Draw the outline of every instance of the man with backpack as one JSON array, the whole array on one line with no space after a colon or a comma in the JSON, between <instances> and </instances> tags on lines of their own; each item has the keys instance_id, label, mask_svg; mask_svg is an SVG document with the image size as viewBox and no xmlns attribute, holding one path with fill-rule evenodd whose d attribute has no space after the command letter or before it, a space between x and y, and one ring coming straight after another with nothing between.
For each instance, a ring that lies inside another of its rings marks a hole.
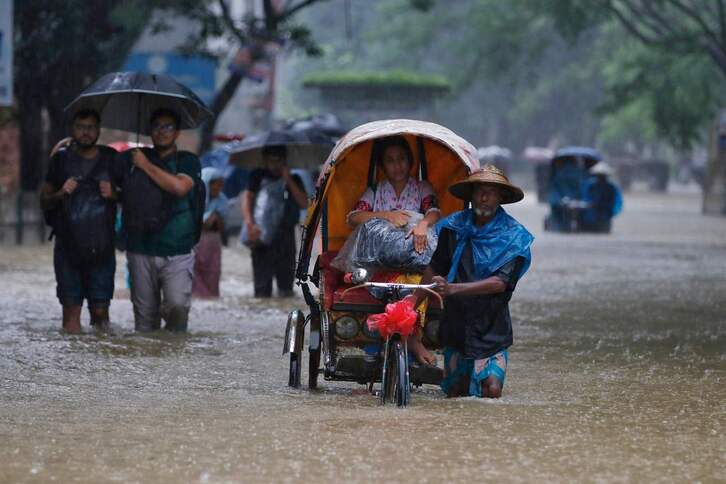
<instances>
[{"instance_id":1,"label":"man with backpack","mask_svg":"<svg viewBox=\"0 0 726 484\"><path fill-rule=\"evenodd\" d=\"M254 295L258 298L269 298L272 294L273 278L277 281L278 294L282 297L289 297L293 295L293 290L295 263L295 225L299 222L300 209L307 207L307 196L300 177L291 173L287 163L287 151L285 146L266 146L262 152L265 167L253 170L250 174L247 189L243 192L241 209L244 221L244 225L241 234L242 243L250 247L253 273Z\"/></svg>"},{"instance_id":2,"label":"man with backpack","mask_svg":"<svg viewBox=\"0 0 726 484\"><path fill-rule=\"evenodd\" d=\"M205 194L200 162L197 156L189 152L177 150L176 143L179 133L180 120L175 111L160 109L153 113L150 120L153 148L133 149L120 155L117 178L121 191L123 226L127 238L126 243L135 326L136 331L151 331L161 328L161 319L165 320L165 330L186 332L191 301L194 260L193 248L199 239Z\"/></svg>"},{"instance_id":3,"label":"man with backpack","mask_svg":"<svg viewBox=\"0 0 726 484\"><path fill-rule=\"evenodd\" d=\"M63 330L73 334L82 332L80 319L83 300L87 300L91 324L100 329L107 329L109 322L109 307L114 289L115 261L113 228L116 211L116 193L110 181L110 174L116 151L96 144L100 131L100 116L96 111L84 110L75 114L72 120L70 144L52 153L46 178L41 188L41 205L55 237L54 256L54 267L57 284L56 292L63 309Z\"/></svg>"}]
</instances>

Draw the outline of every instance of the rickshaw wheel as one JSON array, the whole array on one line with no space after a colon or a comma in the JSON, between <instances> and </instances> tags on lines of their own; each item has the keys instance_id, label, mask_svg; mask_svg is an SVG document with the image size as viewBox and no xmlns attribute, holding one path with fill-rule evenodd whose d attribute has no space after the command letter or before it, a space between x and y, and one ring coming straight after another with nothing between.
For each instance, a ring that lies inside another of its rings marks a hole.
<instances>
[{"instance_id":1,"label":"rickshaw wheel","mask_svg":"<svg viewBox=\"0 0 726 484\"><path fill-rule=\"evenodd\" d=\"M321 353L320 349L309 351L309 365L308 386L310 390L317 389L319 371L320 357Z\"/></svg>"},{"instance_id":2,"label":"rickshaw wheel","mask_svg":"<svg viewBox=\"0 0 726 484\"><path fill-rule=\"evenodd\" d=\"M289 379L288 386L295 388L299 388L301 380L301 359L299 354L295 353L291 353L290 356L289 375Z\"/></svg>"},{"instance_id":3,"label":"rickshaw wheel","mask_svg":"<svg viewBox=\"0 0 726 484\"><path fill-rule=\"evenodd\" d=\"M387 367L385 373L384 389L382 389L383 395L383 402L390 401L395 401L398 407L405 407L408 403L410 392L407 363L407 359L406 350L403 343L399 340L391 343L388 349Z\"/></svg>"},{"instance_id":4,"label":"rickshaw wheel","mask_svg":"<svg viewBox=\"0 0 726 484\"><path fill-rule=\"evenodd\" d=\"M317 389L321 352L322 341L321 340L321 323L319 318L313 318L311 317L309 325L309 335L308 382L308 386L309 390L313 390Z\"/></svg>"}]
</instances>

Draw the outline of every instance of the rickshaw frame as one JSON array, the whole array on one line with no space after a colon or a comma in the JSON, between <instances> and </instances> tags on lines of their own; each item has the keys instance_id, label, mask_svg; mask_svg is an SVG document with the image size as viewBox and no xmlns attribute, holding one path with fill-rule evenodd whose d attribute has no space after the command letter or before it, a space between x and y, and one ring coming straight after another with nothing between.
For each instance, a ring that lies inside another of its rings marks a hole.
<instances>
[{"instance_id":1,"label":"rickshaw frame","mask_svg":"<svg viewBox=\"0 0 726 484\"><path fill-rule=\"evenodd\" d=\"M330 192L339 197L343 192L347 198L356 197L380 175L376 171L373 147L375 140L388 136L401 135L414 144L415 162L411 173L421 179L431 181L428 175L433 172L441 176L436 181L437 194L441 197L442 215L465 208L464 202L454 198L445 190L450 183L466 176L479 168L476 149L465 140L444 127L428 122L400 119L371 122L353 129L339 140L324 165L317 182L315 196L310 204L302 231L295 276L309 310L307 316L300 310L292 311L288 317L283 353L290 356L289 386L300 387L305 327L309 327L308 351L309 355L308 388L317 389L320 361L322 356L322 374L327 381L353 381L368 385L371 392L374 383L382 380L376 360L365 357L357 362L350 358L337 358L337 346L360 346L360 343L346 343L336 336L332 314L347 311L353 315L383 312L384 302L375 305L332 303L324 301L324 290L321 286L327 270L320 261L323 256L336 250L347 235L339 222L330 219ZM346 191L333 190L337 171L345 168L345 162L368 175L363 186L358 176L354 181L361 185L358 192L346 186ZM440 371L433 374L431 369L422 367L411 371L411 383L416 386L425 383L439 383ZM320 238L321 250L311 272L310 266L318 233ZM440 314L440 308L430 308L427 314ZM351 210L353 203L348 207L335 207L338 212ZM434 153L438 157L432 166L429 161ZM318 298L313 293L311 284L318 289ZM359 336L365 332L361 326Z\"/></svg>"}]
</instances>

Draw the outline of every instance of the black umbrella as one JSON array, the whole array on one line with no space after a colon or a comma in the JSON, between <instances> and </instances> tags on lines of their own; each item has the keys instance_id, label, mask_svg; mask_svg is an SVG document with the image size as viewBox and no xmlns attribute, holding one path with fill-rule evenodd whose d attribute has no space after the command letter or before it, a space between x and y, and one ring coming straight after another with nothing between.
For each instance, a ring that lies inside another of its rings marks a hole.
<instances>
[{"instance_id":1,"label":"black umbrella","mask_svg":"<svg viewBox=\"0 0 726 484\"><path fill-rule=\"evenodd\" d=\"M329 136L337 140L343 136L348 130L343 128L337 116L331 113L323 113L301 118L289 120L285 125L285 130L292 131L319 132Z\"/></svg>"},{"instance_id":2,"label":"black umbrella","mask_svg":"<svg viewBox=\"0 0 726 484\"><path fill-rule=\"evenodd\" d=\"M312 169L317 168L324 163L335 144L334 139L323 133L286 130L274 130L251 135L238 142L228 145L230 152L229 163L234 165L251 167L262 165L262 149L267 146L286 146L288 165L294 168L307 168Z\"/></svg>"},{"instance_id":3,"label":"black umbrella","mask_svg":"<svg viewBox=\"0 0 726 484\"><path fill-rule=\"evenodd\" d=\"M180 129L188 129L196 127L212 114L209 110L193 91L168 76L135 72L115 72L103 76L87 88L64 109L71 118L76 112L88 109L96 110L100 115L103 127L149 135L150 131L149 121L152 113L161 108L170 109L177 113L180 119Z\"/></svg>"}]
</instances>

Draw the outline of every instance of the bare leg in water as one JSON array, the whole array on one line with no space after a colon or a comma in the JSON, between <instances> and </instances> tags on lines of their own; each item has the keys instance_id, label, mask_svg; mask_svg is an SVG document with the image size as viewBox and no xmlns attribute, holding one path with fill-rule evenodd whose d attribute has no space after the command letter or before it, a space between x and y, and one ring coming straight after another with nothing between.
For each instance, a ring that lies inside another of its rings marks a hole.
<instances>
[{"instance_id":1,"label":"bare leg in water","mask_svg":"<svg viewBox=\"0 0 726 484\"><path fill-rule=\"evenodd\" d=\"M89 308L89 312L91 324L94 328L100 331L108 331L110 323L109 318L109 307L95 307L93 308Z\"/></svg>"},{"instance_id":2,"label":"bare leg in water","mask_svg":"<svg viewBox=\"0 0 726 484\"><path fill-rule=\"evenodd\" d=\"M64 305L62 308L62 317L63 319L62 324L63 330L70 334L77 334L81 333L81 325L80 320L82 307L77 305Z\"/></svg>"}]
</instances>

